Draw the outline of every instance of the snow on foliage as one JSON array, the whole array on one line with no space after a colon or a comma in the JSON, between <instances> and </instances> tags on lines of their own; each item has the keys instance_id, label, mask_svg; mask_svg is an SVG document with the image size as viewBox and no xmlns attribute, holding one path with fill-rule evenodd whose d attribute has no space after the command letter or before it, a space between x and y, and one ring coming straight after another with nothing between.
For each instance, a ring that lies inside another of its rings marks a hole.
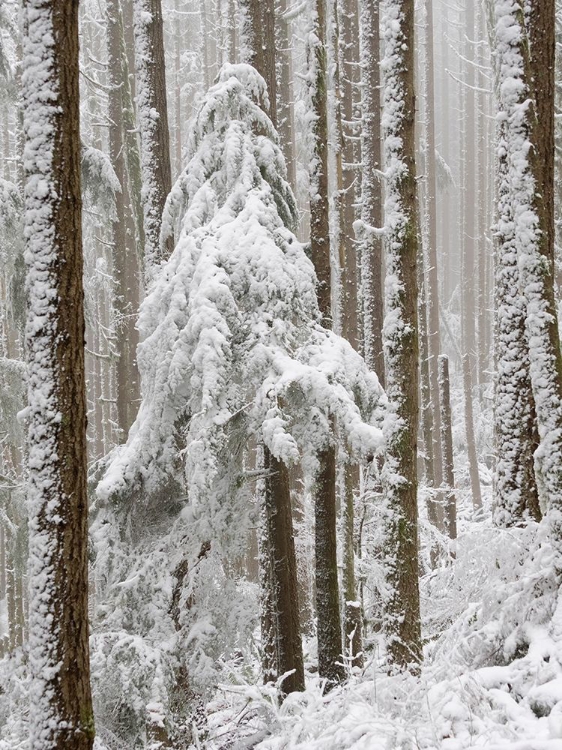
<instances>
[{"instance_id":1,"label":"snow on foliage","mask_svg":"<svg viewBox=\"0 0 562 750\"><path fill-rule=\"evenodd\" d=\"M97 627L93 642L94 692L103 724L122 737L142 736L148 705L163 705L172 735L189 715L197 701L219 678L223 659L239 658L249 665L258 608L256 587L235 572L229 561L246 556L250 526L255 526L257 512L253 498L255 473L247 468L250 440L263 441L274 455L289 464L301 459L314 465L314 453L332 439L331 424L334 418L355 457L370 458L381 450L385 399L376 377L346 342L320 326L313 267L293 232L296 211L275 129L256 102L265 101L265 82L249 65L226 66L203 100L190 130L186 167L170 194L164 216L162 243L174 232L179 239L171 258L157 270L141 308L138 359L142 385L142 403L126 444L113 450L98 488L93 532L96 557ZM115 702L124 694L123 716L115 716ZM187 678L189 694L178 700L178 690Z\"/></svg>"},{"instance_id":2,"label":"snow on foliage","mask_svg":"<svg viewBox=\"0 0 562 750\"><path fill-rule=\"evenodd\" d=\"M209 523L208 503L220 506L228 497L221 497L220 477L237 472L232 459L242 452L226 448L234 425L244 446L250 434L262 439L275 456L289 464L322 448L330 438L330 418L334 416L355 457L371 457L382 449L382 432L374 423L384 399L377 379L347 342L318 325L314 268L294 235L295 206L274 127L256 102L263 100L266 85L251 66L225 66L205 98L196 117L187 146L188 164L168 198L163 227L163 241L176 224L179 239L171 259L161 268L141 308L139 323L142 341L138 353L143 398L139 413L126 445L116 450L97 493L105 499L130 487L154 490L169 476L177 474L178 430L184 434L186 471L192 510L203 509Z\"/></svg>"},{"instance_id":3,"label":"snow on foliage","mask_svg":"<svg viewBox=\"0 0 562 750\"><path fill-rule=\"evenodd\" d=\"M83 146L81 156L81 180L83 197L86 204L95 206L104 213L107 218L113 220L115 216L115 194L121 192L121 186L108 156L97 148Z\"/></svg>"}]
</instances>

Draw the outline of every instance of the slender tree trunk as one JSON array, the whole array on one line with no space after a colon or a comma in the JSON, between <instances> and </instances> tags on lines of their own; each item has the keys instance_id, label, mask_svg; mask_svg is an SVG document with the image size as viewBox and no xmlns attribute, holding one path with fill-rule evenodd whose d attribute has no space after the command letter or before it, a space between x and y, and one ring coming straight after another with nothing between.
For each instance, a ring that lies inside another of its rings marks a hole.
<instances>
[{"instance_id":1,"label":"slender tree trunk","mask_svg":"<svg viewBox=\"0 0 562 750\"><path fill-rule=\"evenodd\" d=\"M296 192L296 167L294 133L294 115L292 71L292 32L291 21L285 18L288 9L287 0L277 0L277 13L275 18L277 47L278 54L277 59L278 78L277 85L277 98L278 130L281 144L287 167L288 180L294 192Z\"/></svg>"},{"instance_id":2,"label":"slender tree trunk","mask_svg":"<svg viewBox=\"0 0 562 750\"><path fill-rule=\"evenodd\" d=\"M368 366L375 371L384 388L384 356L382 340L382 332L384 312L383 281L383 247L382 238L376 230L383 225L383 202L381 181L376 175L376 170L381 170L380 73L379 0L361 0L360 12L361 36L362 106L361 146L362 164L361 197L361 232L360 236L361 272L364 324L363 328L364 354Z\"/></svg>"},{"instance_id":3,"label":"slender tree trunk","mask_svg":"<svg viewBox=\"0 0 562 750\"><path fill-rule=\"evenodd\" d=\"M135 418L139 396L139 378L135 355L138 336L135 325L138 279L135 278L136 254L127 239L126 224L126 176L125 143L123 136L123 119L124 105L122 91L125 86L123 64L124 57L123 33L119 0L107 0L107 25L109 76L108 113L110 122L109 133L109 146L110 158L116 175L122 187L115 197L115 219L112 224L113 264L115 279L115 300L118 359L116 376L117 394L117 419L120 431L120 442L124 441Z\"/></svg>"},{"instance_id":4,"label":"slender tree trunk","mask_svg":"<svg viewBox=\"0 0 562 750\"><path fill-rule=\"evenodd\" d=\"M34 750L92 749L94 728L89 676L87 528L88 507L86 484L87 465L81 224L79 105L78 6L77 0L26 0L24 44L24 122L26 141L26 225L29 303L27 334L28 375L29 521L30 631L30 747Z\"/></svg>"},{"instance_id":5,"label":"slender tree trunk","mask_svg":"<svg viewBox=\"0 0 562 750\"><path fill-rule=\"evenodd\" d=\"M451 411L450 396L449 361L447 355L439 355L439 380L441 419L441 447L443 459L443 479L445 490L445 501L444 514L445 530L451 540L455 540L457 536L457 517L456 508L454 466Z\"/></svg>"},{"instance_id":6,"label":"slender tree trunk","mask_svg":"<svg viewBox=\"0 0 562 750\"><path fill-rule=\"evenodd\" d=\"M426 287L428 322L428 342L432 431L433 476L432 483L437 493L436 501L440 503L439 489L443 480L443 472L440 437L441 433L438 376L438 360L440 352L439 311L439 288L437 242L437 204L435 121L434 51L433 46L433 0L425 0L426 19L425 36L425 69L424 73L425 93L425 136L426 140L425 163L425 209L427 213L427 266L426 271L427 283ZM439 529L443 529L440 512L433 521Z\"/></svg>"},{"instance_id":7,"label":"slender tree trunk","mask_svg":"<svg viewBox=\"0 0 562 750\"><path fill-rule=\"evenodd\" d=\"M262 624L268 631L272 618L275 638L277 677L291 670L295 671L283 681L282 690L284 694L304 689L304 673L298 595L296 556L294 543L290 487L287 467L264 446L265 494L265 513L269 559L262 559L262 565L267 565L271 573L262 574L263 580L271 584L271 596L266 596L264 603L272 612L262 611ZM269 103L261 103L276 127L277 122L276 91L275 18L273 0L268 0L260 5L254 0L247 0L245 7L246 61L253 65L264 79L268 87ZM269 631L263 634L265 642L264 664L266 676L271 667L267 644Z\"/></svg>"},{"instance_id":8,"label":"slender tree trunk","mask_svg":"<svg viewBox=\"0 0 562 750\"><path fill-rule=\"evenodd\" d=\"M308 66L310 73L312 108L315 117L312 128L314 147L314 157L312 163L310 194L310 236L311 254L318 282L317 292L319 308L324 326L332 328L332 294L330 248L328 186L328 120L326 30L326 0L316 0L312 15L312 25L308 46ZM345 677L342 656L342 637L337 570L336 524L336 444L329 444L318 456L319 466L314 490L315 514L316 601L319 675L327 680L329 685L342 681Z\"/></svg>"},{"instance_id":9,"label":"slender tree trunk","mask_svg":"<svg viewBox=\"0 0 562 750\"><path fill-rule=\"evenodd\" d=\"M288 472L286 466L278 460L265 447L264 452L264 469L266 473L265 496L265 505L269 528L269 537L273 584L274 615L276 622L276 632L277 672L278 676L294 671L283 681L282 692L286 694L295 691L301 691L305 689L303 659L298 602L298 592L291 503ZM273 476L267 478L268 473Z\"/></svg>"},{"instance_id":10,"label":"slender tree trunk","mask_svg":"<svg viewBox=\"0 0 562 750\"><path fill-rule=\"evenodd\" d=\"M388 658L391 666L401 669L411 665L414 670L422 657L418 573L417 487L418 379L417 266L418 239L416 183L415 177L414 0L385 0L383 7L383 26L385 42L383 119L385 123L384 148L387 179L386 202L386 245L387 257L386 310L384 334L386 363L386 390L396 419L388 429L386 459L383 476L387 506L385 537L389 591L384 618Z\"/></svg>"},{"instance_id":11,"label":"slender tree trunk","mask_svg":"<svg viewBox=\"0 0 562 750\"><path fill-rule=\"evenodd\" d=\"M161 0L134 0L134 13L135 53L137 89L137 104L141 141L141 163L143 183L145 251L145 272L149 274L151 267L168 258L173 250L173 238L169 236L164 247L160 248L160 234L164 205L171 188L170 145L166 93L166 79Z\"/></svg>"},{"instance_id":12,"label":"slender tree trunk","mask_svg":"<svg viewBox=\"0 0 562 750\"><path fill-rule=\"evenodd\" d=\"M357 0L334 0L334 31L336 56L335 79L336 112L335 125L336 129L337 197L335 204L338 220L337 240L341 280L341 293L340 316L342 334L357 351L361 348L358 295L359 281L355 231L358 167L360 156L358 123L360 67L358 12ZM359 485L359 467L349 462L342 449L340 462L344 476L343 480L344 496L342 500L343 558L342 586L344 601L344 625L345 643L354 655L353 664L362 666L362 620L361 609L357 605L357 595L355 581L355 556L354 543L355 495Z\"/></svg>"},{"instance_id":13,"label":"slender tree trunk","mask_svg":"<svg viewBox=\"0 0 562 750\"><path fill-rule=\"evenodd\" d=\"M469 64L468 85L463 92L463 126L461 142L462 155L461 238L461 340L466 439L473 507L477 510L482 507L482 502L474 424L473 390L474 384L475 318L474 295L474 267L476 223L475 198L476 188L476 175L474 161L475 140L474 135L475 99L474 93L475 79L473 66ZM466 5L465 50L465 57L472 61L475 24L474 4L470 2Z\"/></svg>"}]
</instances>

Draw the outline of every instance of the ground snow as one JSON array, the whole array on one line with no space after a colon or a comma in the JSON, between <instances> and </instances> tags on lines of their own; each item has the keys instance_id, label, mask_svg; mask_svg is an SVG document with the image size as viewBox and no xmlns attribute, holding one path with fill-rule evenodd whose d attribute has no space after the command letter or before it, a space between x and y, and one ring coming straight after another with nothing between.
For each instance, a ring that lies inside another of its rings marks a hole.
<instances>
[{"instance_id":1,"label":"ground snow","mask_svg":"<svg viewBox=\"0 0 562 750\"><path fill-rule=\"evenodd\" d=\"M377 657L371 656L364 670L353 675L349 683L324 697L317 675L309 674L307 692L290 695L281 707L275 705L275 688L240 684L223 685L208 706L208 735L198 745L213 750L231 750L251 747L260 750L461 750L483 748L490 750L562 750L562 605L558 604L551 566L553 555L542 526L506 530L491 528L489 518L470 519L470 511L461 508L457 560L423 576L421 584L427 657L420 678L409 675L386 676Z\"/></svg>"}]
</instances>

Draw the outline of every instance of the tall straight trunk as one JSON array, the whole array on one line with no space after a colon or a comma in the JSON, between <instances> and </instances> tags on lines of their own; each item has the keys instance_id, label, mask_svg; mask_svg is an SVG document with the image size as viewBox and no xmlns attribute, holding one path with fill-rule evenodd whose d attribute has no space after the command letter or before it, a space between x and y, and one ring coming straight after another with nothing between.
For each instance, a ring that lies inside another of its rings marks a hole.
<instances>
[{"instance_id":1,"label":"tall straight trunk","mask_svg":"<svg viewBox=\"0 0 562 750\"><path fill-rule=\"evenodd\" d=\"M414 0L384 0L383 25L385 42L383 99L384 149L387 183L385 208L387 217L385 243L387 256L386 311L384 333L386 364L386 388L391 408L397 419L388 427L386 457L383 478L387 507L385 536L388 594L383 625L387 641L387 654L391 668L403 669L410 664L414 670L422 657L418 571L417 480L418 384L417 264L418 242L415 159L414 24Z\"/></svg>"},{"instance_id":2,"label":"tall straight trunk","mask_svg":"<svg viewBox=\"0 0 562 750\"><path fill-rule=\"evenodd\" d=\"M361 231L360 238L361 278L363 302L363 344L365 360L370 368L375 371L384 388L384 356L382 340L382 330L384 313L383 282L383 239L376 230L383 226L383 203L381 179L375 173L381 169L382 155L381 151L380 90L380 59L379 0L360 0L362 113L361 132Z\"/></svg>"},{"instance_id":3,"label":"tall straight trunk","mask_svg":"<svg viewBox=\"0 0 562 750\"><path fill-rule=\"evenodd\" d=\"M428 337L432 432L433 474L432 483L437 492L443 480L443 470L440 437L441 433L438 376L438 360L440 352L439 311L439 287L437 243L437 192L436 169L434 60L433 35L433 0L425 0L426 19L425 34L425 68L424 72L425 94L425 138L426 142L425 165L425 209L427 213L427 266L426 271L427 283L426 287L428 322ZM436 525L442 528L439 514Z\"/></svg>"},{"instance_id":4,"label":"tall straight trunk","mask_svg":"<svg viewBox=\"0 0 562 750\"><path fill-rule=\"evenodd\" d=\"M139 378L135 355L138 338L135 322L138 280L134 277L137 266L135 249L128 241L126 229L126 169L123 113L124 109L122 91L126 84L123 78L123 30L119 0L106 0L109 76L108 113L110 122L109 133L109 149L111 162L122 189L115 196L115 219L112 223L113 267L116 282L114 304L117 316L116 322L118 355L116 376L117 394L117 419L120 432L119 439L124 441L135 418L139 396Z\"/></svg>"},{"instance_id":5,"label":"tall straight trunk","mask_svg":"<svg viewBox=\"0 0 562 750\"><path fill-rule=\"evenodd\" d=\"M275 33L275 5L274 0L241 0L241 6L243 10L245 50L245 61L254 66L266 81L269 102L267 107L263 105L276 128L278 124L277 105L277 83Z\"/></svg>"},{"instance_id":6,"label":"tall straight trunk","mask_svg":"<svg viewBox=\"0 0 562 750\"><path fill-rule=\"evenodd\" d=\"M6 540L4 524L1 520L0 523L0 600L7 602L7 567ZM8 652L9 646L9 635L4 634L0 640L0 659Z\"/></svg>"},{"instance_id":7,"label":"tall straight trunk","mask_svg":"<svg viewBox=\"0 0 562 750\"><path fill-rule=\"evenodd\" d=\"M518 171L509 186L515 221L515 232L522 287L527 303L526 330L529 349L530 373L536 411L540 442L536 456L549 516L553 544L558 556L556 567L562 571L562 366L554 289L554 101L555 33L555 0L532 0L529 4L529 16L525 16L523 3L514 0L510 5L496 5L496 31L500 77L499 106L506 123L506 149L513 179L514 164ZM510 85L500 86L507 79Z\"/></svg>"},{"instance_id":8,"label":"tall straight trunk","mask_svg":"<svg viewBox=\"0 0 562 750\"><path fill-rule=\"evenodd\" d=\"M277 0L276 7L275 27L278 53L277 58L277 107L278 129L281 144L287 167L288 182L296 193L296 164L294 134L295 128L294 121L292 53L292 34L291 21L285 18L288 8L287 0Z\"/></svg>"},{"instance_id":9,"label":"tall straight trunk","mask_svg":"<svg viewBox=\"0 0 562 750\"><path fill-rule=\"evenodd\" d=\"M312 25L308 46L308 66L310 73L311 100L314 117L312 128L314 155L312 162L310 196L310 238L311 254L318 282L317 290L318 302L323 324L328 328L332 326L332 294L330 248L328 186L328 118L326 28L326 0L316 0L312 15ZM315 512L316 605L317 613L318 662L319 674L332 685L346 678L342 660L342 634L339 603L336 536L336 445L330 442L318 456L319 467L314 490Z\"/></svg>"},{"instance_id":10,"label":"tall straight trunk","mask_svg":"<svg viewBox=\"0 0 562 750\"><path fill-rule=\"evenodd\" d=\"M445 502L444 513L445 531L451 540L455 540L457 536L457 517L455 491L454 465L451 412L450 393L449 362L447 355L439 355L439 380L441 419L441 447L443 459L443 482L445 489Z\"/></svg>"},{"instance_id":11,"label":"tall straight trunk","mask_svg":"<svg viewBox=\"0 0 562 750\"><path fill-rule=\"evenodd\" d=\"M284 694L305 689L304 672L298 594L296 557L293 530L292 509L288 469L264 446L265 496L265 516L266 528L261 531L269 553L260 560L270 570L261 577L271 588L264 598L264 605L270 610L262 612L262 625L273 628L276 656L277 677L293 669L292 674L283 681L282 690ZM248 0L244 8L247 62L253 65L264 79L268 87L269 104L261 103L276 127L277 123L276 94L276 68L274 0L259 4L254 0ZM266 642L264 673L270 669L269 656ZM270 637L270 633L264 633L265 641Z\"/></svg>"},{"instance_id":12,"label":"tall straight trunk","mask_svg":"<svg viewBox=\"0 0 562 750\"><path fill-rule=\"evenodd\" d=\"M337 74L339 78L337 85L340 97L339 106L339 147L341 163L340 180L338 187L339 225L339 254L341 278L341 326L342 334L356 350L361 350L361 345L358 315L358 267L354 224L356 216L355 209L358 193L356 187L358 183L358 166L360 159L359 115L360 67L358 9L357 0L336 0L335 6L338 29L337 50L338 59Z\"/></svg>"},{"instance_id":13,"label":"tall straight trunk","mask_svg":"<svg viewBox=\"0 0 562 750\"><path fill-rule=\"evenodd\" d=\"M357 252L355 229L358 171L360 156L359 118L360 64L358 8L357 0L334 0L336 64L334 74L336 81L336 122L337 198L336 205L338 221L337 241L341 280L341 293L340 316L342 334L357 351L361 348L358 295L359 281ZM353 655L353 665L362 666L362 620L361 609L357 604L354 539L355 495L359 487L359 467L349 462L342 449L340 463L344 475L343 482L344 495L342 501L343 559L342 585L344 602L344 627L345 641Z\"/></svg>"},{"instance_id":14,"label":"tall straight trunk","mask_svg":"<svg viewBox=\"0 0 562 750\"><path fill-rule=\"evenodd\" d=\"M268 523L268 540L270 545L271 570L276 638L275 642L277 659L277 675L280 676L288 672L293 671L284 681L281 690L285 694L295 691L301 691L305 689L302 644L301 639L296 564L289 480L287 467L264 448L264 469L266 474L265 493L265 504Z\"/></svg>"},{"instance_id":15,"label":"tall straight trunk","mask_svg":"<svg viewBox=\"0 0 562 750\"><path fill-rule=\"evenodd\" d=\"M174 178L175 180L183 169L182 158L182 70L181 62L182 40L182 28L181 17L179 13L179 0L175 0L174 8L176 15L174 27L174 38L175 78L174 82L175 86L174 117L175 121L174 146L175 173ZM229 61L234 62L233 53L228 53L227 57Z\"/></svg>"},{"instance_id":16,"label":"tall straight trunk","mask_svg":"<svg viewBox=\"0 0 562 750\"><path fill-rule=\"evenodd\" d=\"M482 507L482 502L474 422L474 406L473 402L475 334L474 271L476 220L475 202L476 178L474 159L475 139L474 134L475 100L474 90L475 78L473 64L468 64L468 86L463 91L463 125L461 141L462 186L461 207L461 341L466 440L473 507L477 510ZM472 60L474 48L475 13L473 3L469 2L466 7L465 46L465 58Z\"/></svg>"},{"instance_id":17,"label":"tall straight trunk","mask_svg":"<svg viewBox=\"0 0 562 750\"><path fill-rule=\"evenodd\" d=\"M534 454L538 445L535 406L531 383L529 353L525 327L527 302L521 290L514 209L510 184L510 170L506 123L501 121L499 128L498 150L498 193L495 270L495 354L496 360L495 409L494 415L496 464L495 477L494 520L496 524L506 527L522 524L530 518L541 519L534 465Z\"/></svg>"},{"instance_id":18,"label":"tall straight trunk","mask_svg":"<svg viewBox=\"0 0 562 750\"><path fill-rule=\"evenodd\" d=\"M145 271L150 277L151 267L167 260L173 249L173 239L169 235L164 246L160 248L160 234L164 205L171 188L170 144L166 92L166 78L161 0L134 0L135 59L137 90L137 104L141 143L141 163L143 183L145 248Z\"/></svg>"},{"instance_id":19,"label":"tall straight trunk","mask_svg":"<svg viewBox=\"0 0 562 750\"><path fill-rule=\"evenodd\" d=\"M23 75L26 187L26 230L29 296L27 333L28 391L30 640L30 746L32 750L92 749L94 730L89 674L88 617L86 401L84 363L84 324L82 273L79 106L78 0L26 0Z\"/></svg>"}]
</instances>

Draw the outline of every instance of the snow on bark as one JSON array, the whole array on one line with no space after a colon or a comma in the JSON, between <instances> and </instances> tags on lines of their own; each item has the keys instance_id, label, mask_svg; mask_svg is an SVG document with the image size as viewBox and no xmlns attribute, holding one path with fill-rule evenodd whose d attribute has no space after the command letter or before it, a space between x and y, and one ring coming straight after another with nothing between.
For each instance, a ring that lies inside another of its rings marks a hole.
<instances>
[{"instance_id":1,"label":"snow on bark","mask_svg":"<svg viewBox=\"0 0 562 750\"><path fill-rule=\"evenodd\" d=\"M28 366L28 470L30 616L29 621L30 713L30 747L34 750L51 750L64 747L91 748L93 741L93 721L89 684L87 600L87 569L86 426L84 381L82 263L80 220L80 159L78 91L78 29L77 4L71 1L29 0L25 5L24 57L22 78L25 140L24 166L27 177L25 226L29 308L26 335Z\"/></svg>"},{"instance_id":2,"label":"snow on bark","mask_svg":"<svg viewBox=\"0 0 562 750\"><path fill-rule=\"evenodd\" d=\"M291 465L303 454L311 457L331 439L331 424L334 417L356 458L372 456L382 449L382 432L377 425L384 415L384 396L377 379L346 341L320 326L314 269L293 232L296 210L276 132L258 103L265 97L265 81L248 65L226 65L201 104L187 145L188 165L170 193L164 216L162 242L176 229L178 243L169 261L160 270L141 309L139 324L142 337L137 356L142 376L142 404L126 446L117 449L97 493L106 498L130 486L155 488L178 469L177 425L184 424L185 454L191 509L225 502L223 477L237 475L237 468L229 465L228 439L233 430L262 439L275 458Z\"/></svg>"},{"instance_id":3,"label":"snow on bark","mask_svg":"<svg viewBox=\"0 0 562 750\"><path fill-rule=\"evenodd\" d=\"M548 257L549 230L541 204L543 200L537 181L540 166L537 159L538 145L532 141L536 133L536 105L530 83L533 75L529 55L529 46L525 24L525 4L517 0L497 0L495 5L496 61L499 78L499 122L503 133L502 146L506 163L503 176L506 185L500 199L500 209L508 200L513 239L507 237L516 253L521 288L526 301L525 320L531 382L535 403L540 442L535 458L538 465L541 490L544 494L549 514L554 543L559 545L562 535L562 377L557 323L552 296L552 272Z\"/></svg>"},{"instance_id":4,"label":"snow on bark","mask_svg":"<svg viewBox=\"0 0 562 750\"><path fill-rule=\"evenodd\" d=\"M421 656L418 576L416 440L418 427L418 384L417 282L416 273L417 246L414 119L413 60L414 3L410 0L386 0L382 7L382 29L384 42L383 75L383 107L382 118L386 188L385 205L386 291L383 336L385 350L386 388L390 411L396 416L387 429L386 459L383 471L383 481L387 505L386 522L386 544L388 588L385 616L385 629L390 662L400 667L417 662Z\"/></svg>"},{"instance_id":5,"label":"snow on bark","mask_svg":"<svg viewBox=\"0 0 562 750\"><path fill-rule=\"evenodd\" d=\"M499 127L498 158L498 217L496 225L497 250L495 262L496 320L495 352L496 358L495 409L495 443L497 456L495 484L494 520L497 525L507 527L523 522L528 516L527 508L539 508L533 456L536 445L532 437L536 431L534 402L529 371L529 351L525 334L526 300L520 289L520 277L517 259L516 229L509 178L508 149L506 139L506 121L502 120Z\"/></svg>"},{"instance_id":6,"label":"snow on bark","mask_svg":"<svg viewBox=\"0 0 562 750\"><path fill-rule=\"evenodd\" d=\"M162 28L162 20L160 0L134 0L134 22L138 117L141 141L142 198L144 207L145 269L150 278L153 266L168 257L172 248L171 238L163 247L159 245L163 209L171 184L171 177L164 55Z\"/></svg>"}]
</instances>

